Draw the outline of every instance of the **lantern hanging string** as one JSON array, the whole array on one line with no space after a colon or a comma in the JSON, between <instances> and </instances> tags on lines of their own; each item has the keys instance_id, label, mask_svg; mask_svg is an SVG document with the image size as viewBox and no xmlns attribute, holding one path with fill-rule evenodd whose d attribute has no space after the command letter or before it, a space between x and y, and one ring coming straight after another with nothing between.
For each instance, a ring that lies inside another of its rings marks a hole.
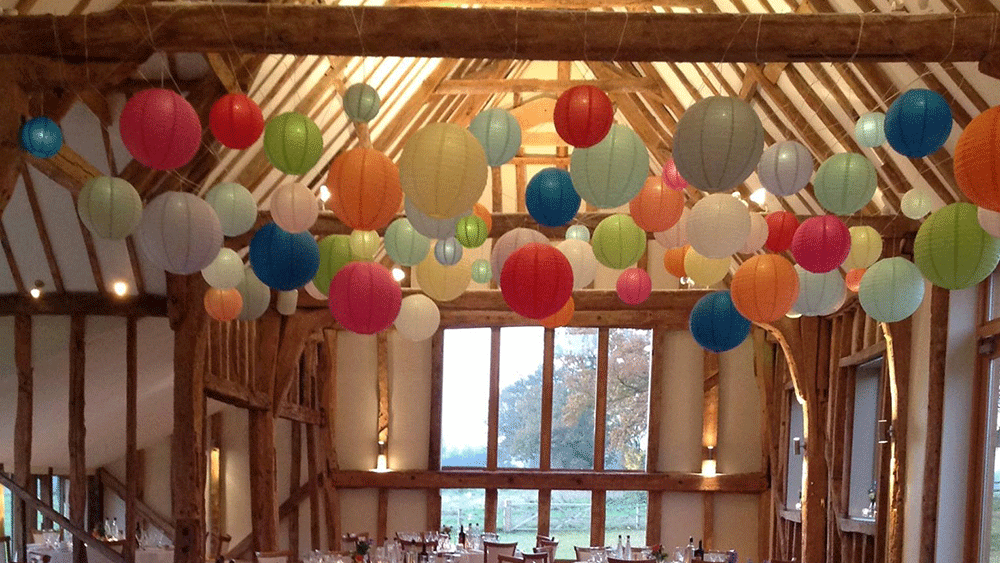
<instances>
[{"instance_id":1,"label":"lantern hanging string","mask_svg":"<svg viewBox=\"0 0 1000 563\"><path fill-rule=\"evenodd\" d=\"M232 33L223 7L215 3L211 3L213 9L217 8L222 21L222 27L231 45L233 52L242 66L243 59ZM242 86L237 76L237 69L232 63L229 57L221 54L219 56L229 69L233 76L235 85L239 93L244 93Z\"/></svg>"}]
</instances>

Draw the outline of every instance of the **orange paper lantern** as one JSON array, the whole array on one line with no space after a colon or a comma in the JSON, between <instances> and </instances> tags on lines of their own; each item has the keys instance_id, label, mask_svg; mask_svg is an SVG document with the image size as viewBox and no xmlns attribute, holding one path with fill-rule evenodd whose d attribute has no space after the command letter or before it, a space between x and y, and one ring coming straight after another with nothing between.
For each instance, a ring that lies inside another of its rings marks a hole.
<instances>
[{"instance_id":1,"label":"orange paper lantern","mask_svg":"<svg viewBox=\"0 0 1000 563\"><path fill-rule=\"evenodd\" d=\"M663 260L666 271L675 277L680 278L687 276L684 264L685 256L691 245L683 245L685 246L671 248L666 250Z\"/></svg>"},{"instance_id":2,"label":"orange paper lantern","mask_svg":"<svg viewBox=\"0 0 1000 563\"><path fill-rule=\"evenodd\" d=\"M482 219L486 224L487 232L491 231L492 227L492 216L489 210L483 205L479 203L475 203L473 210L474 214Z\"/></svg>"},{"instance_id":3,"label":"orange paper lantern","mask_svg":"<svg viewBox=\"0 0 1000 563\"><path fill-rule=\"evenodd\" d=\"M862 277L865 275L866 269L861 268L850 270L845 277L845 286L851 291L857 293L859 289Z\"/></svg>"},{"instance_id":4,"label":"orange paper lantern","mask_svg":"<svg viewBox=\"0 0 1000 563\"><path fill-rule=\"evenodd\" d=\"M736 309L746 318L755 322L772 322L781 318L789 311L796 301L799 291L799 282L798 275L791 263L783 257L773 254L765 254L752 257L739 267L733 276L731 284L731 296Z\"/></svg>"},{"instance_id":5,"label":"orange paper lantern","mask_svg":"<svg viewBox=\"0 0 1000 563\"><path fill-rule=\"evenodd\" d=\"M204 297L204 305L207 312L210 317L216 320L224 322L233 320L237 318L242 310L243 304L243 299L241 293L235 288L222 289L210 288L206 293Z\"/></svg>"},{"instance_id":6,"label":"orange paper lantern","mask_svg":"<svg viewBox=\"0 0 1000 563\"><path fill-rule=\"evenodd\" d=\"M650 176L639 194L630 201L629 206L631 216L638 226L647 232L657 232L664 231L672 227L679 220L685 205L683 191L677 191L663 187L660 177Z\"/></svg>"},{"instance_id":7,"label":"orange paper lantern","mask_svg":"<svg viewBox=\"0 0 1000 563\"><path fill-rule=\"evenodd\" d=\"M954 154L954 173L958 186L971 202L980 207L995 211L1000 211L1000 158L1000 106L995 106L975 117L964 129L957 142Z\"/></svg>"},{"instance_id":8,"label":"orange paper lantern","mask_svg":"<svg viewBox=\"0 0 1000 563\"><path fill-rule=\"evenodd\" d=\"M326 203L327 208L331 210L347 225L353 229L368 231L384 227L395 217L403 201L398 168L387 156L378 151L368 148L356 148L341 154L332 162L328 177L329 199Z\"/></svg>"},{"instance_id":9,"label":"orange paper lantern","mask_svg":"<svg viewBox=\"0 0 1000 563\"><path fill-rule=\"evenodd\" d=\"M572 318L575 312L575 304L574 300L571 296L560 310L554 314L541 320L541 325L546 328L554 329L560 327L568 325Z\"/></svg>"}]
</instances>

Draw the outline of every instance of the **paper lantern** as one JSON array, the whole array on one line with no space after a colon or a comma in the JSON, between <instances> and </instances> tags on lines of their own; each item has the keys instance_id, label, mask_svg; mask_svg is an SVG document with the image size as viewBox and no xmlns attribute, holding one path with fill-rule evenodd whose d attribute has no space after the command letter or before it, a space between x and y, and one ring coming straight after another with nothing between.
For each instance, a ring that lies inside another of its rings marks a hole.
<instances>
[{"instance_id":1,"label":"paper lantern","mask_svg":"<svg viewBox=\"0 0 1000 563\"><path fill-rule=\"evenodd\" d=\"M345 114L353 121L367 123L376 117L380 109L381 101L378 92L371 86L364 83L356 83L348 87L343 96L343 105Z\"/></svg>"},{"instance_id":2,"label":"paper lantern","mask_svg":"<svg viewBox=\"0 0 1000 563\"><path fill-rule=\"evenodd\" d=\"M244 267L244 276L242 281L234 288L240 293L243 302L243 306L237 320L247 321L254 320L262 316L269 306L271 295L270 289L262 282L257 277L254 273L251 266L249 264Z\"/></svg>"},{"instance_id":3,"label":"paper lantern","mask_svg":"<svg viewBox=\"0 0 1000 563\"><path fill-rule=\"evenodd\" d=\"M482 284L488 283L492 276L492 273L489 261L484 259L476 259L471 266L471 276L473 281Z\"/></svg>"},{"instance_id":4,"label":"paper lantern","mask_svg":"<svg viewBox=\"0 0 1000 563\"><path fill-rule=\"evenodd\" d=\"M82 223L96 236L103 239L120 240L130 235L140 223L142 216L142 201L136 189L127 181L117 178L103 176L88 180L81 189L77 202L77 210Z\"/></svg>"},{"instance_id":5,"label":"paper lantern","mask_svg":"<svg viewBox=\"0 0 1000 563\"><path fill-rule=\"evenodd\" d=\"M421 262L428 254L430 247L429 239L415 230L408 219L404 217L394 220L385 231L384 244L386 254L394 261L403 266L413 266Z\"/></svg>"},{"instance_id":6,"label":"paper lantern","mask_svg":"<svg viewBox=\"0 0 1000 563\"><path fill-rule=\"evenodd\" d=\"M664 231L676 224L685 208L685 198L683 192L672 190L664 187L658 177L649 177L639 194L632 199L629 204L630 215L639 227L648 232L655 232Z\"/></svg>"},{"instance_id":7,"label":"paper lantern","mask_svg":"<svg viewBox=\"0 0 1000 563\"><path fill-rule=\"evenodd\" d=\"M783 141L774 144L767 148L761 155L757 169L757 173L761 183L767 191L779 197L788 197L798 192L808 184L812 176L814 162L811 154L806 147L795 141Z\"/></svg>"},{"instance_id":8,"label":"paper lantern","mask_svg":"<svg viewBox=\"0 0 1000 563\"><path fill-rule=\"evenodd\" d=\"M752 254L757 252L763 247L767 240L769 235L769 230L767 222L763 215L756 213L750 213L751 222L750 231L745 242L738 252L744 254Z\"/></svg>"},{"instance_id":9,"label":"paper lantern","mask_svg":"<svg viewBox=\"0 0 1000 563\"><path fill-rule=\"evenodd\" d=\"M824 273L839 267L846 259L849 253L851 244L851 237L848 229L840 219L832 215L827 215L809 218L801 224L794 234L790 250L797 263L805 269L814 273Z\"/></svg>"},{"instance_id":10,"label":"paper lantern","mask_svg":"<svg viewBox=\"0 0 1000 563\"><path fill-rule=\"evenodd\" d=\"M673 158L678 171L691 185L705 192L713 193L731 190L748 178L760 161L763 150L764 131L760 120L750 105L740 99L729 97L711 96L698 101L684 112L677 125L673 138Z\"/></svg>"},{"instance_id":11,"label":"paper lantern","mask_svg":"<svg viewBox=\"0 0 1000 563\"><path fill-rule=\"evenodd\" d=\"M262 134L264 127L264 122L261 109L250 97L239 93L231 93L223 96L213 104L209 114L209 128L216 139L223 145L229 148L240 150L250 147Z\"/></svg>"},{"instance_id":12,"label":"paper lantern","mask_svg":"<svg viewBox=\"0 0 1000 563\"><path fill-rule=\"evenodd\" d=\"M458 217L465 214L479 199L486 185L487 171L486 157L481 145L469 131L457 125L448 123L433 123L419 130L406 141L399 160L399 166L402 189L408 202L412 200L413 206L430 217L441 219Z\"/></svg>"},{"instance_id":13,"label":"paper lantern","mask_svg":"<svg viewBox=\"0 0 1000 563\"><path fill-rule=\"evenodd\" d=\"M954 153L954 174L958 186L970 201L980 207L995 211L1000 211L1000 106L995 106L975 117L963 130L958 140Z\"/></svg>"},{"instance_id":14,"label":"paper lantern","mask_svg":"<svg viewBox=\"0 0 1000 563\"><path fill-rule=\"evenodd\" d=\"M929 189L917 187L906 192L902 197L900 203L900 211L907 217L916 220L921 219L930 212L932 205L932 196Z\"/></svg>"},{"instance_id":15,"label":"paper lantern","mask_svg":"<svg viewBox=\"0 0 1000 563\"><path fill-rule=\"evenodd\" d=\"M799 285L799 296L793 307L794 310L804 316L818 316L828 314L843 300L845 292L845 281L838 270L834 270L824 273L811 273L800 266L796 265L796 269Z\"/></svg>"},{"instance_id":16,"label":"paper lantern","mask_svg":"<svg viewBox=\"0 0 1000 563\"><path fill-rule=\"evenodd\" d=\"M279 291L286 291L302 287L317 275L320 259L319 248L314 238L308 232L296 233L288 233L273 223L268 223L259 229L251 240L249 247L249 260L257 277L267 286Z\"/></svg>"},{"instance_id":17,"label":"paper lantern","mask_svg":"<svg viewBox=\"0 0 1000 563\"><path fill-rule=\"evenodd\" d=\"M749 236L751 221L747 206L737 199L727 194L712 194L701 199L692 208L687 227L687 236L692 248L704 256L711 258L721 258L732 255L742 247Z\"/></svg>"},{"instance_id":18,"label":"paper lantern","mask_svg":"<svg viewBox=\"0 0 1000 563\"><path fill-rule=\"evenodd\" d=\"M484 150L488 164L492 167L497 167L507 163L515 156L521 145L522 135L520 125L517 120L509 111L499 108L492 108L479 113L472 121L469 126L469 130L479 142Z\"/></svg>"},{"instance_id":19,"label":"paper lantern","mask_svg":"<svg viewBox=\"0 0 1000 563\"><path fill-rule=\"evenodd\" d=\"M860 116L855 126L855 138L860 146L870 148L875 148L880 146L886 142L886 137L884 125L885 119L885 114L878 112L871 112Z\"/></svg>"},{"instance_id":20,"label":"paper lantern","mask_svg":"<svg viewBox=\"0 0 1000 563\"><path fill-rule=\"evenodd\" d=\"M398 316L401 306L402 295L400 287L386 268L380 264L369 262L354 262L345 266L332 280L329 293L328 304L334 318L348 330L360 334L373 334L388 328Z\"/></svg>"},{"instance_id":21,"label":"paper lantern","mask_svg":"<svg viewBox=\"0 0 1000 563\"><path fill-rule=\"evenodd\" d=\"M267 122L264 133L264 146L266 157L275 168L288 175L305 175L319 160L323 147L322 135L317 125L307 116L294 112L287 112L272 118Z\"/></svg>"},{"instance_id":22,"label":"paper lantern","mask_svg":"<svg viewBox=\"0 0 1000 563\"><path fill-rule=\"evenodd\" d=\"M119 128L123 143L133 158L145 166L158 170L171 170L187 164L194 156L201 143L201 125L197 114L189 102L175 92L158 88L153 88L140 91L131 97L125 105L120 117Z\"/></svg>"},{"instance_id":23,"label":"paper lantern","mask_svg":"<svg viewBox=\"0 0 1000 563\"><path fill-rule=\"evenodd\" d=\"M195 195L184 192L168 191L154 198L145 208L138 230L138 240L143 251L153 263L169 272L184 275L198 272L210 264L219 253L223 238L219 220L211 206Z\"/></svg>"},{"instance_id":24,"label":"paper lantern","mask_svg":"<svg viewBox=\"0 0 1000 563\"><path fill-rule=\"evenodd\" d=\"M691 247L684 255L684 270L687 277L697 286L709 287L723 280L729 271L732 260L729 256L722 258L708 258L700 254Z\"/></svg>"},{"instance_id":25,"label":"paper lantern","mask_svg":"<svg viewBox=\"0 0 1000 563\"><path fill-rule=\"evenodd\" d=\"M914 242L914 262L926 279L933 284L946 289L957 290L973 286L987 277L996 267L1000 259L1000 241L990 235L979 225L976 206L968 203L960 202L946 206L935 212L921 225Z\"/></svg>"},{"instance_id":26,"label":"paper lantern","mask_svg":"<svg viewBox=\"0 0 1000 563\"><path fill-rule=\"evenodd\" d=\"M243 300L240 292L233 288L224 289L214 288L209 288L206 292L203 300L206 311L210 317L218 321L226 322L234 320L238 318L243 307Z\"/></svg>"},{"instance_id":27,"label":"paper lantern","mask_svg":"<svg viewBox=\"0 0 1000 563\"><path fill-rule=\"evenodd\" d=\"M871 162L862 155L854 153L840 153L832 156L821 165L813 182L815 196L820 205L831 213L839 215L849 215L858 211L870 202L877 188L877 173Z\"/></svg>"},{"instance_id":28,"label":"paper lantern","mask_svg":"<svg viewBox=\"0 0 1000 563\"><path fill-rule=\"evenodd\" d=\"M571 296L560 310L554 314L541 320L540 322L543 327L553 329L567 325L570 323L575 312L575 301Z\"/></svg>"},{"instance_id":29,"label":"paper lantern","mask_svg":"<svg viewBox=\"0 0 1000 563\"><path fill-rule=\"evenodd\" d=\"M278 187L273 193L270 200L270 207L271 217L275 224L288 233L300 233L306 231L314 225L318 217L319 211L319 202L311 190L303 184L297 183L290 183Z\"/></svg>"},{"instance_id":30,"label":"paper lantern","mask_svg":"<svg viewBox=\"0 0 1000 563\"><path fill-rule=\"evenodd\" d=\"M591 237L589 229L584 225L574 225L567 228L565 238L568 240L580 240L584 242L589 242Z\"/></svg>"},{"instance_id":31,"label":"paper lantern","mask_svg":"<svg viewBox=\"0 0 1000 563\"><path fill-rule=\"evenodd\" d=\"M774 254L764 254L751 257L737 268L730 285L732 302L743 317L755 322L772 322L784 316L792 307L799 295L799 279L792 264L782 257Z\"/></svg>"},{"instance_id":32,"label":"paper lantern","mask_svg":"<svg viewBox=\"0 0 1000 563\"><path fill-rule=\"evenodd\" d=\"M548 243L548 239L541 233L535 230L524 228L516 228L509 231L494 241L490 258L491 270L495 280L499 281L503 270L503 266L509 256L515 251L526 244L533 243Z\"/></svg>"},{"instance_id":33,"label":"paper lantern","mask_svg":"<svg viewBox=\"0 0 1000 563\"><path fill-rule=\"evenodd\" d=\"M343 267L354 259L350 247L350 235L329 235L318 241L319 263L312 282L316 288L325 298L328 294L329 286L333 278ZM387 253L392 257L389 253L389 247L387 244ZM426 255L426 248L423 255ZM389 233L387 230L387 238Z\"/></svg>"},{"instance_id":34,"label":"paper lantern","mask_svg":"<svg viewBox=\"0 0 1000 563\"><path fill-rule=\"evenodd\" d=\"M298 290L290 290L278 292L276 302L276 309L280 315L291 316L297 312L298 296Z\"/></svg>"},{"instance_id":35,"label":"paper lantern","mask_svg":"<svg viewBox=\"0 0 1000 563\"><path fill-rule=\"evenodd\" d=\"M669 274L677 278L681 278L686 277L685 262L685 256L690 248L689 244L684 246L671 248L667 249L664 255L663 261L665 269Z\"/></svg>"},{"instance_id":36,"label":"paper lantern","mask_svg":"<svg viewBox=\"0 0 1000 563\"><path fill-rule=\"evenodd\" d=\"M63 143L63 136L59 125L48 117L42 116L29 120L23 124L20 130L20 147L37 158L50 158L59 152Z\"/></svg>"},{"instance_id":37,"label":"paper lantern","mask_svg":"<svg viewBox=\"0 0 1000 563\"><path fill-rule=\"evenodd\" d=\"M470 259L466 257L454 266L445 266L440 264L432 255L428 255L416 268L416 279L421 290L434 300L444 302L454 300L466 290L471 280L471 272Z\"/></svg>"},{"instance_id":38,"label":"paper lantern","mask_svg":"<svg viewBox=\"0 0 1000 563\"><path fill-rule=\"evenodd\" d=\"M568 239L556 245L556 249L563 253L569 262L573 273L574 289L582 289L593 283L596 277L598 263L591 246L582 240Z\"/></svg>"},{"instance_id":39,"label":"paper lantern","mask_svg":"<svg viewBox=\"0 0 1000 563\"><path fill-rule=\"evenodd\" d=\"M843 267L847 270L867 268L881 257L883 246L881 235L873 228L869 226L856 226L849 229L850 239L850 250L847 257L843 263Z\"/></svg>"},{"instance_id":40,"label":"paper lantern","mask_svg":"<svg viewBox=\"0 0 1000 563\"><path fill-rule=\"evenodd\" d=\"M244 265L241 258L234 250L227 248L222 248L215 259L201 271L203 277L210 287L221 289L233 288L243 280L244 274Z\"/></svg>"},{"instance_id":41,"label":"paper lantern","mask_svg":"<svg viewBox=\"0 0 1000 563\"><path fill-rule=\"evenodd\" d=\"M659 244L665 248L671 248L680 247L688 244L687 229L687 225L690 213L689 209L685 207L682 211L681 216L673 227L664 231L654 233L654 238Z\"/></svg>"},{"instance_id":42,"label":"paper lantern","mask_svg":"<svg viewBox=\"0 0 1000 563\"><path fill-rule=\"evenodd\" d=\"M581 201L580 197L574 190L570 175L567 171L557 168L545 168L532 177L525 190L525 204L530 215L541 225L551 227L558 227L566 224L574 217L579 209Z\"/></svg>"},{"instance_id":43,"label":"paper lantern","mask_svg":"<svg viewBox=\"0 0 1000 563\"><path fill-rule=\"evenodd\" d=\"M358 261L373 261L377 252L380 241L377 231L354 230L349 236L349 245L351 252L352 259Z\"/></svg>"},{"instance_id":44,"label":"paper lantern","mask_svg":"<svg viewBox=\"0 0 1000 563\"><path fill-rule=\"evenodd\" d=\"M415 206L409 198L404 198L404 210L407 218L414 229L419 233L429 238L438 239L448 238L455 235L457 223L461 218L471 213L468 212L463 213L456 217L440 219L430 217L415 207Z\"/></svg>"},{"instance_id":45,"label":"paper lantern","mask_svg":"<svg viewBox=\"0 0 1000 563\"><path fill-rule=\"evenodd\" d=\"M500 285L503 298L510 308L524 317L535 319L542 319L558 312L571 296L573 287L573 273L570 263L564 255L552 246L540 243L529 243L511 254L503 266Z\"/></svg>"},{"instance_id":46,"label":"paper lantern","mask_svg":"<svg viewBox=\"0 0 1000 563\"><path fill-rule=\"evenodd\" d=\"M861 280L867 269L854 269L849 271L845 277L845 287L851 291L857 293L859 290Z\"/></svg>"},{"instance_id":47,"label":"paper lantern","mask_svg":"<svg viewBox=\"0 0 1000 563\"><path fill-rule=\"evenodd\" d=\"M436 241L434 252L435 259L444 266L453 266L461 260L463 252L463 246L453 237L446 239Z\"/></svg>"},{"instance_id":48,"label":"paper lantern","mask_svg":"<svg viewBox=\"0 0 1000 563\"><path fill-rule=\"evenodd\" d=\"M564 91L557 100L554 110L553 120L558 135L570 145L579 148L591 147L604 139L608 134L612 126L614 109L610 100L604 92L594 86L579 85Z\"/></svg>"},{"instance_id":49,"label":"paper lantern","mask_svg":"<svg viewBox=\"0 0 1000 563\"><path fill-rule=\"evenodd\" d=\"M486 224L486 228L487 232L492 231L492 216L489 210L483 205L477 202L473 208L473 214L482 219Z\"/></svg>"},{"instance_id":50,"label":"paper lantern","mask_svg":"<svg viewBox=\"0 0 1000 563\"><path fill-rule=\"evenodd\" d=\"M632 130L622 125L614 124L607 136L598 143L588 148L578 148L572 152L570 163L570 171L573 187L583 200L598 208L616 208L628 202L640 192L648 175L649 163L649 154L640 137Z\"/></svg>"},{"instance_id":51,"label":"paper lantern","mask_svg":"<svg viewBox=\"0 0 1000 563\"><path fill-rule=\"evenodd\" d=\"M369 148L355 148L336 157L331 164L327 181L330 196L326 203L326 207L331 210L347 225L353 229L372 230L383 228L391 222L400 209L403 199L398 168L385 154Z\"/></svg>"},{"instance_id":52,"label":"paper lantern","mask_svg":"<svg viewBox=\"0 0 1000 563\"><path fill-rule=\"evenodd\" d=\"M794 235L799 226L798 218L793 213L786 211L777 211L766 216L765 220L768 226L768 236L764 246L772 252L779 253L788 250L791 246Z\"/></svg>"},{"instance_id":53,"label":"paper lantern","mask_svg":"<svg viewBox=\"0 0 1000 563\"><path fill-rule=\"evenodd\" d=\"M489 233L486 223L482 218L475 214L463 216L457 223L455 237L461 245L467 248L477 248L483 244L488 237Z\"/></svg>"},{"instance_id":54,"label":"paper lantern","mask_svg":"<svg viewBox=\"0 0 1000 563\"><path fill-rule=\"evenodd\" d=\"M664 186L672 190L681 191L688 187L688 183L680 174L677 170L674 160L671 158L664 163L661 176Z\"/></svg>"},{"instance_id":55,"label":"paper lantern","mask_svg":"<svg viewBox=\"0 0 1000 563\"><path fill-rule=\"evenodd\" d=\"M916 265L902 257L894 257L878 261L867 269L861 280L858 292L859 300L863 309L868 316L880 322L898 322L911 316L919 307L924 297L925 288L924 279Z\"/></svg>"},{"instance_id":56,"label":"paper lantern","mask_svg":"<svg viewBox=\"0 0 1000 563\"><path fill-rule=\"evenodd\" d=\"M436 303L426 295L420 294L415 294L402 299L399 313L394 322L398 334L403 338L410 341L423 341L432 337L440 325L440 311Z\"/></svg>"},{"instance_id":57,"label":"paper lantern","mask_svg":"<svg viewBox=\"0 0 1000 563\"><path fill-rule=\"evenodd\" d=\"M307 294L312 298L319 301L324 301L327 297L327 295L319 290L318 289L313 281L311 281L305 285L304 288Z\"/></svg>"},{"instance_id":58,"label":"paper lantern","mask_svg":"<svg viewBox=\"0 0 1000 563\"><path fill-rule=\"evenodd\" d=\"M619 297L623 302L629 305L637 305L645 301L650 295L652 288L652 284L650 276L644 269L638 268L630 268L623 271L616 283L616 290Z\"/></svg>"},{"instance_id":59,"label":"paper lantern","mask_svg":"<svg viewBox=\"0 0 1000 563\"><path fill-rule=\"evenodd\" d=\"M926 89L911 89L904 93L892 103L885 115L884 126L886 138L890 146L899 153L910 158L921 158L935 152L944 144L952 130L952 113L945 99L939 93Z\"/></svg>"},{"instance_id":60,"label":"paper lantern","mask_svg":"<svg viewBox=\"0 0 1000 563\"><path fill-rule=\"evenodd\" d=\"M219 183L205 195L205 199L215 211L219 219L223 234L230 237L239 236L249 231L255 224L257 217L257 203L250 191L238 183Z\"/></svg>"},{"instance_id":61,"label":"paper lantern","mask_svg":"<svg viewBox=\"0 0 1000 563\"><path fill-rule=\"evenodd\" d=\"M996 238L1000 238L1000 212L993 211L982 208L977 208L977 218L980 225L987 233Z\"/></svg>"},{"instance_id":62,"label":"paper lantern","mask_svg":"<svg viewBox=\"0 0 1000 563\"><path fill-rule=\"evenodd\" d=\"M602 220L595 229L591 242L595 257L601 264L613 269L624 269L636 263L645 251L646 245L646 233L638 227L630 216L622 214L614 214Z\"/></svg>"},{"instance_id":63,"label":"paper lantern","mask_svg":"<svg viewBox=\"0 0 1000 563\"><path fill-rule=\"evenodd\" d=\"M699 300L692 309L689 320L689 327L692 335L698 344L707 350L718 353L733 349L744 341L750 333L751 323L737 311L728 291L718 291L706 295Z\"/></svg>"}]
</instances>

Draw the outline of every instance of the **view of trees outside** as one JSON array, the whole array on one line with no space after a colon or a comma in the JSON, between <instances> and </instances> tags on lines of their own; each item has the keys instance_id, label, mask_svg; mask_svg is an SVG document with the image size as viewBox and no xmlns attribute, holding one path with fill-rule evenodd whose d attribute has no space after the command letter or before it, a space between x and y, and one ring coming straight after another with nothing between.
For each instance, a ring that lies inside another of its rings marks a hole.
<instances>
[{"instance_id":1,"label":"view of trees outside","mask_svg":"<svg viewBox=\"0 0 1000 563\"><path fill-rule=\"evenodd\" d=\"M503 327L500 332L500 392L498 446L498 468L539 468L543 349L544 327L521 327Z\"/></svg>"}]
</instances>

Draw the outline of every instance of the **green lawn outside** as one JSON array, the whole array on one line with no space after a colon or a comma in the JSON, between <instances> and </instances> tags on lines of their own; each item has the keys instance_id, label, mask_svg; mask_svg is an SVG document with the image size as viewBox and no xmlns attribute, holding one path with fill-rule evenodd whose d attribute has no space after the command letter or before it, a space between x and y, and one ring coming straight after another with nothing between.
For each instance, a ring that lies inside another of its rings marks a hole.
<instances>
[{"instance_id":1,"label":"green lawn outside","mask_svg":"<svg viewBox=\"0 0 1000 563\"><path fill-rule=\"evenodd\" d=\"M1000 493L994 491L992 499L991 513L990 532L989 563L1000 563Z\"/></svg>"}]
</instances>

